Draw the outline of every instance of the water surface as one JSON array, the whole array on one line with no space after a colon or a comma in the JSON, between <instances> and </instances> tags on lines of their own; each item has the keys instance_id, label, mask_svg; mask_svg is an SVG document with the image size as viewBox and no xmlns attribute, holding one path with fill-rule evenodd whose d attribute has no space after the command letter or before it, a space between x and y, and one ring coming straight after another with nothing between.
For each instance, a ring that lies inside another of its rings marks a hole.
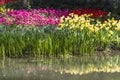
<instances>
[{"instance_id":1,"label":"water surface","mask_svg":"<svg viewBox=\"0 0 120 80\"><path fill-rule=\"evenodd\" d=\"M16 58L10 59L9 58L2 60L1 58L0 63L0 80L120 80L120 57L118 56L108 56L104 57L100 56L99 57L93 56L91 57L79 57L61 58L45 58L33 59L35 58L27 59L29 58L15 59Z\"/></svg>"}]
</instances>

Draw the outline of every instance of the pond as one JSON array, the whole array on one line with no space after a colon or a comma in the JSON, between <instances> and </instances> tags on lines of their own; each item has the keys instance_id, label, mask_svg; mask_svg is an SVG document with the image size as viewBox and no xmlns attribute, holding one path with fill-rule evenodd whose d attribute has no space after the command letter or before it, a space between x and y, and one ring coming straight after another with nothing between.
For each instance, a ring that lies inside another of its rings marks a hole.
<instances>
[{"instance_id":1,"label":"pond","mask_svg":"<svg viewBox=\"0 0 120 80\"><path fill-rule=\"evenodd\" d=\"M13 59L7 58L3 60L1 58L0 63L0 80L120 80L120 56L118 55L116 56L98 56L86 56L80 57L82 56L77 57L61 58L44 58L42 57L38 59L32 58L11 58Z\"/></svg>"}]
</instances>

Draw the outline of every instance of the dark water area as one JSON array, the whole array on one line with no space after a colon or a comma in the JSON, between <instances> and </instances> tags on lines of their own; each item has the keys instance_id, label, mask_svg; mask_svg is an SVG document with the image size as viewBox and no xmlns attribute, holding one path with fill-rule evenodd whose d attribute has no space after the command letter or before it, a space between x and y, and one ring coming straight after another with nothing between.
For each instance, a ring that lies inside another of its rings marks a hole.
<instances>
[{"instance_id":1,"label":"dark water area","mask_svg":"<svg viewBox=\"0 0 120 80\"><path fill-rule=\"evenodd\" d=\"M15 74L16 72L16 70L14 73L8 73L10 74L5 77L1 76L0 75L0 80L120 80L120 73L102 73L104 72L99 73L95 72L87 74L81 75L77 74L77 75L66 73L60 74L62 73L51 71L41 71L41 72L26 74L28 73L24 74L26 73L17 72L19 73Z\"/></svg>"},{"instance_id":2,"label":"dark water area","mask_svg":"<svg viewBox=\"0 0 120 80\"><path fill-rule=\"evenodd\" d=\"M59 59L55 58L47 59L49 58L33 59L9 59L0 60L0 80L120 80L120 58L119 56L109 57L109 56L104 58L102 57L85 57L81 58L75 57L76 58Z\"/></svg>"}]
</instances>

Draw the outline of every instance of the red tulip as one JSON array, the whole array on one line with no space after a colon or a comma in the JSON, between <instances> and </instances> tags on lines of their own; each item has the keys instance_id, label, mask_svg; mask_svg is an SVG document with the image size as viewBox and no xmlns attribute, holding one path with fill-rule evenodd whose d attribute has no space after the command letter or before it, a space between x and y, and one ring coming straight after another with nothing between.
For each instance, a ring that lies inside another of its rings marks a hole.
<instances>
[{"instance_id":1,"label":"red tulip","mask_svg":"<svg viewBox=\"0 0 120 80\"><path fill-rule=\"evenodd\" d=\"M101 10L97 9L88 9L81 8L74 10L70 10L69 13L79 14L78 15L80 16L84 14L93 14L93 16L91 17L96 18L100 18L100 17L104 19L105 21L105 19L108 14L108 12L105 12Z\"/></svg>"},{"instance_id":2,"label":"red tulip","mask_svg":"<svg viewBox=\"0 0 120 80\"><path fill-rule=\"evenodd\" d=\"M0 5L11 2L15 1L17 0L0 0Z\"/></svg>"}]
</instances>

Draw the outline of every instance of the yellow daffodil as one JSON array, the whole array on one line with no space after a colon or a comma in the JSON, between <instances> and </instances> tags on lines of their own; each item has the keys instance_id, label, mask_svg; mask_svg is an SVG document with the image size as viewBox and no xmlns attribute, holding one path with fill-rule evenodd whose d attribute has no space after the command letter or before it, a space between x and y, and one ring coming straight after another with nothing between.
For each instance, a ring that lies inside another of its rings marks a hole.
<instances>
[{"instance_id":1,"label":"yellow daffodil","mask_svg":"<svg viewBox=\"0 0 120 80\"><path fill-rule=\"evenodd\" d=\"M107 31L110 32L108 33L112 35L113 33L113 31L112 30Z\"/></svg>"},{"instance_id":2,"label":"yellow daffodil","mask_svg":"<svg viewBox=\"0 0 120 80\"><path fill-rule=\"evenodd\" d=\"M103 29L104 30L108 31L109 35L112 35L113 33L111 29L118 30L120 30L120 20L115 20L115 18L109 19L108 19L102 23L101 21L97 20L94 19L90 17L92 14L88 15L89 14L86 14L79 16L75 14L71 13L70 15L69 13L69 16L65 18L64 16L60 18L60 25L59 23L60 28L68 27L72 30L77 28L81 28L79 29L82 30L85 28L89 30L91 32L96 32L97 34L98 31Z\"/></svg>"}]
</instances>

